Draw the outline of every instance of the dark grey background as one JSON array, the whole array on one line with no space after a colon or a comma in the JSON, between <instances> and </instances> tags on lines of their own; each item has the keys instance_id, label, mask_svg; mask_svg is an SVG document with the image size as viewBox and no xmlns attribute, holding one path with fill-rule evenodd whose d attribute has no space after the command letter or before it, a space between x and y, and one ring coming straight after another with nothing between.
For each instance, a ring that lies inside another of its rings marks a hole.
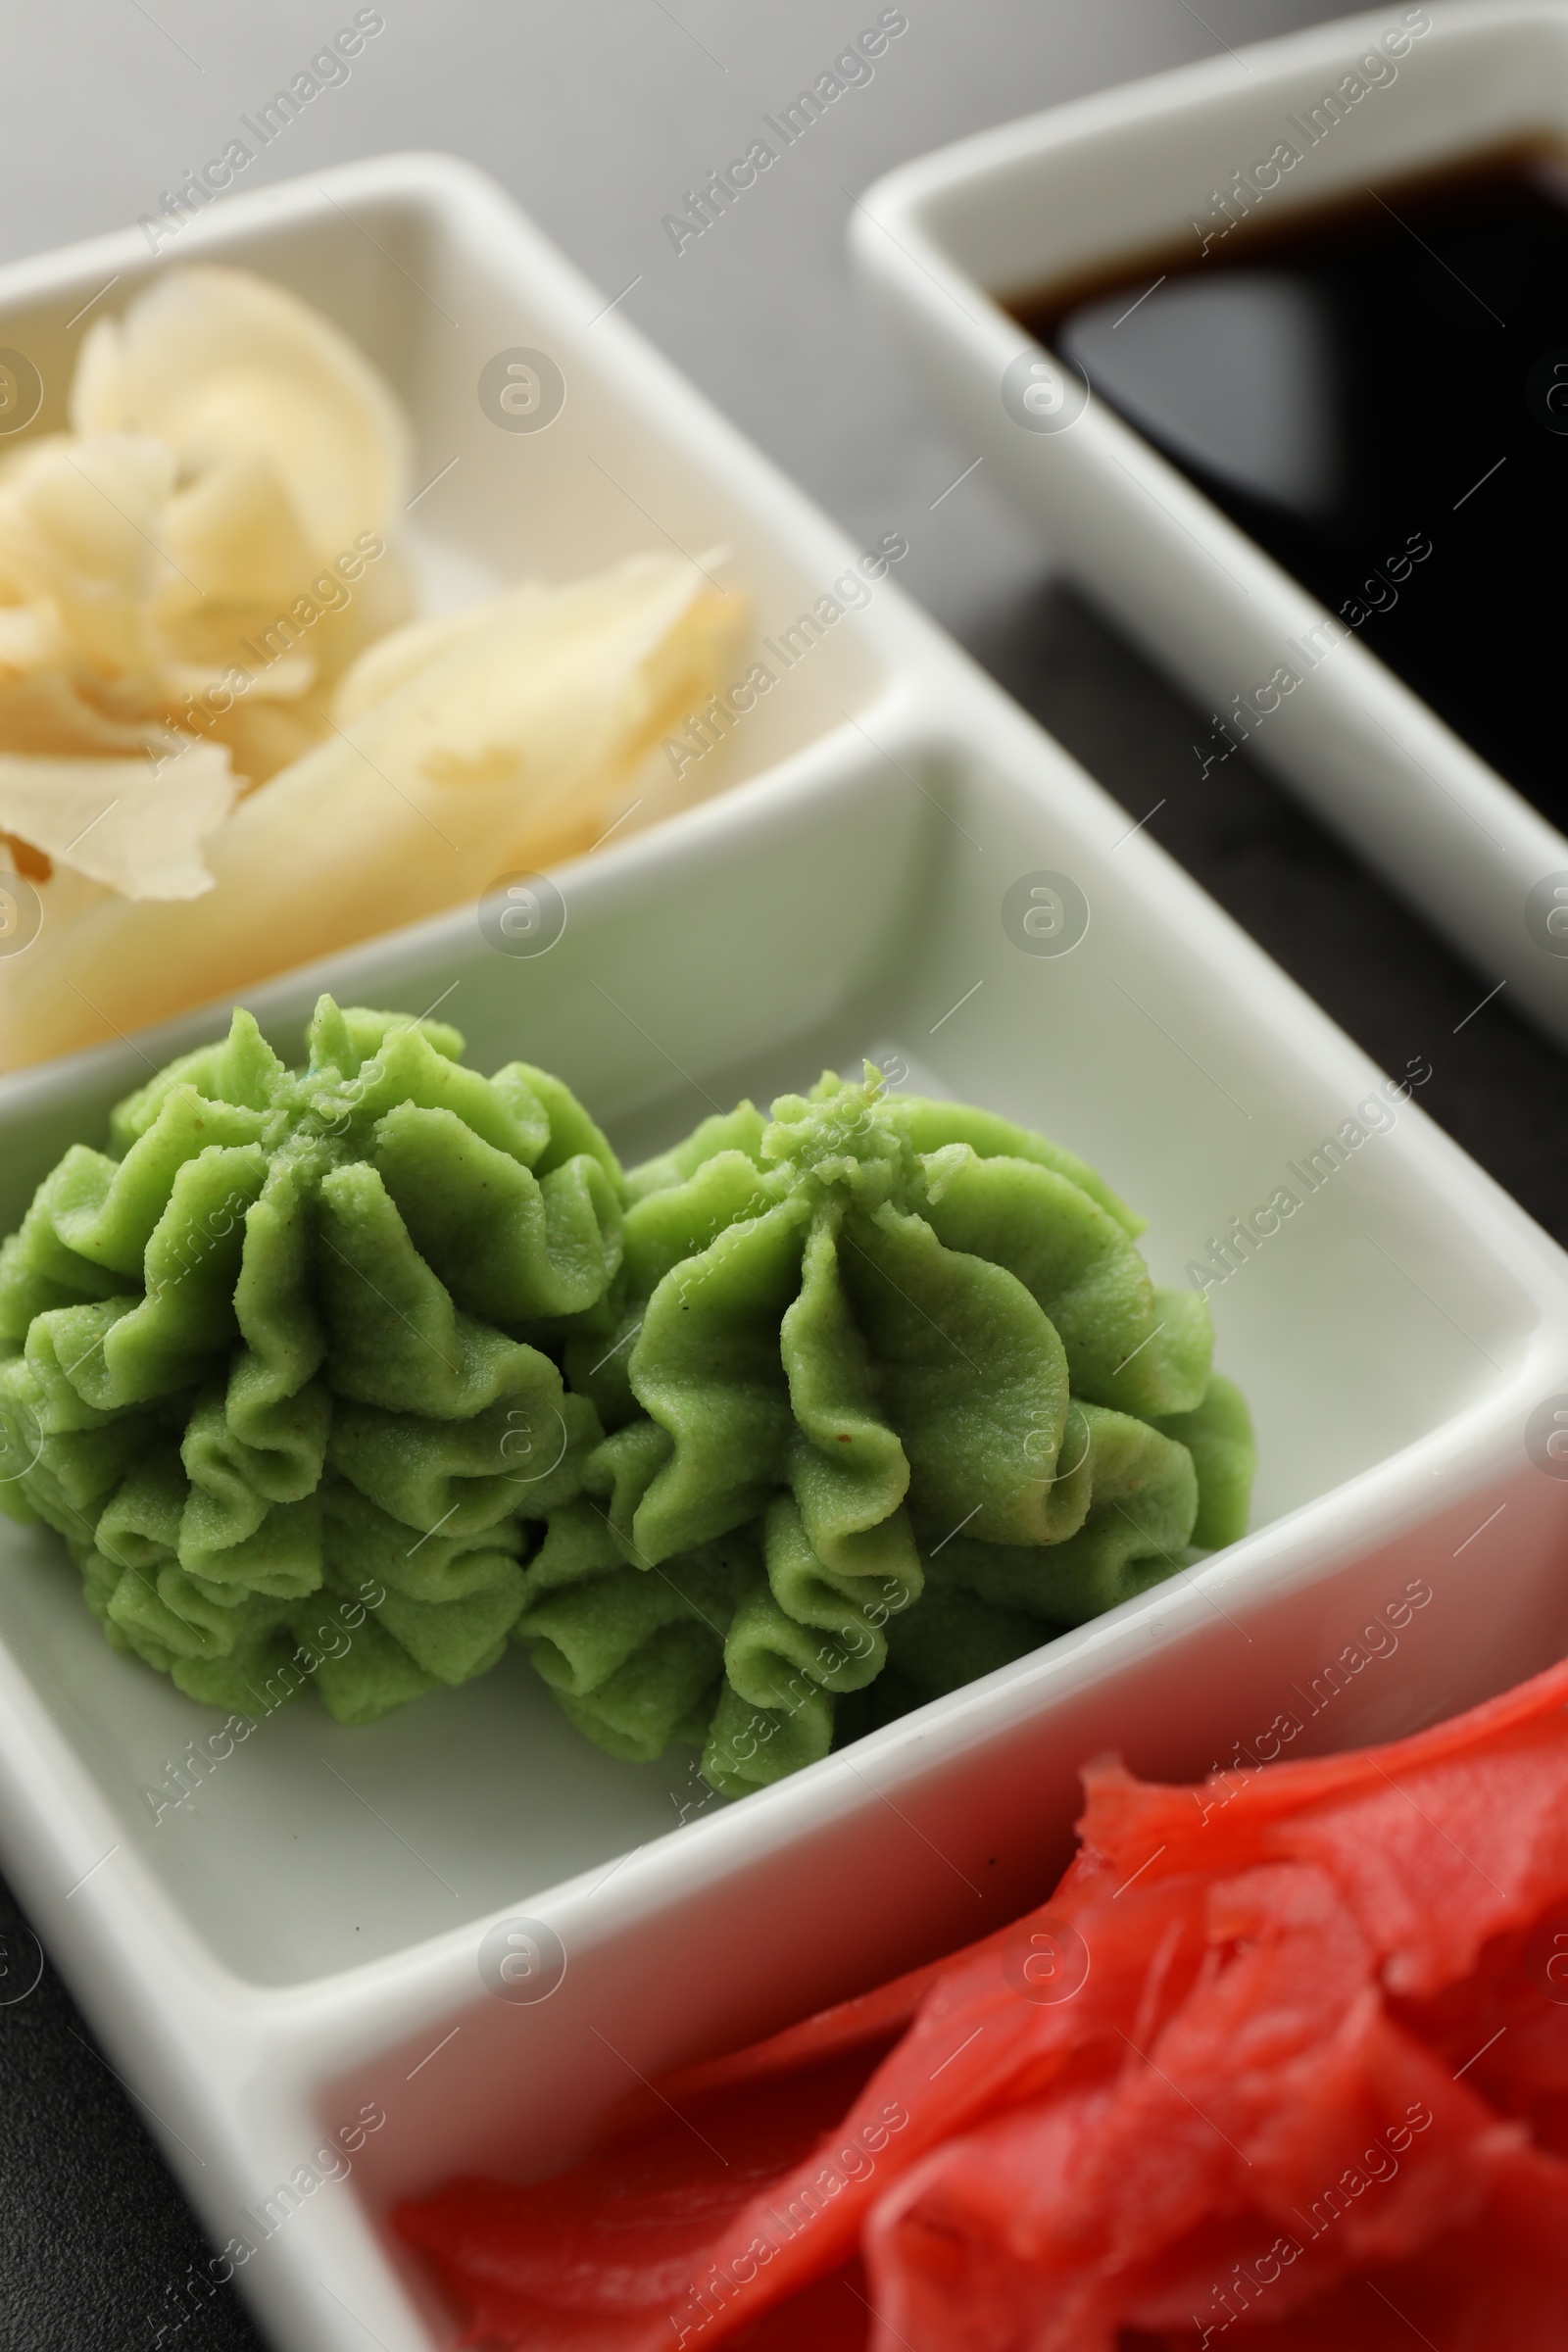
<instances>
[{"instance_id":1,"label":"dark grey background","mask_svg":"<svg viewBox=\"0 0 1568 2352\"><path fill-rule=\"evenodd\" d=\"M1200 783L1192 746L1203 723L1139 657L1052 578L1042 552L977 472L944 496L975 456L934 424L848 277L843 233L853 197L889 166L974 129L1096 88L1342 13L1299 0L907 0L908 31L735 212L677 258L659 223L709 168L723 163L881 7L835 0L383 0L384 23L342 86L324 91L242 178L246 187L392 148L446 148L490 171L610 295L636 279L623 310L787 471L859 538L903 527L912 544L901 580L1139 817L1163 802L1148 828L1389 1068L1419 1054L1435 1066L1422 1102L1551 1230L1568 1234L1568 1111L1559 1057L1512 1021L1502 998L1467 1019L1488 989L1242 758ZM148 2352L160 2340L192 2352L256 2343L232 2289L195 2300L182 2285L207 2249L144 2129L50 1968L29 1993L37 1947L0 1888L0 2345L25 2352ZM0 257L8 260L134 221L354 16L357 1L58 0L10 13L0 180Z\"/></svg>"}]
</instances>

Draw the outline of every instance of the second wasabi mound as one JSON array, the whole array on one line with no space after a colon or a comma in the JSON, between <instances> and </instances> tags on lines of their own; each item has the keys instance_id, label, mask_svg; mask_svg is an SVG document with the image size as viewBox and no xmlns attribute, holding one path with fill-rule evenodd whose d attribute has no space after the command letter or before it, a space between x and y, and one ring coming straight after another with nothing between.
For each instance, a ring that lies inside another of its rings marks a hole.
<instances>
[{"instance_id":1,"label":"second wasabi mound","mask_svg":"<svg viewBox=\"0 0 1568 2352\"><path fill-rule=\"evenodd\" d=\"M729 1793L774 1779L828 1751L841 1699L848 1731L989 1670L1171 1574L1194 1543L1213 1547L1244 1532L1254 1453L1245 1405L1210 1369L1213 1333L1198 1294L1156 1290L1133 1242L1140 1222L1084 1162L998 1117L951 1103L891 1097L870 1069L860 1086L827 1073L809 1097L779 1100L770 1122L747 1102L628 1177L622 1268L564 1352L569 1383L590 1396L611 1435L586 1459L581 1496L551 1511L517 1631L575 1722L615 1752L646 1756L704 1732L704 1774Z\"/></svg>"},{"instance_id":2,"label":"second wasabi mound","mask_svg":"<svg viewBox=\"0 0 1568 2352\"><path fill-rule=\"evenodd\" d=\"M243 1011L223 1042L176 1060L112 1113L109 1152L73 1146L0 1252L0 1507L62 1532L106 1635L200 1700L254 1715L311 1684L340 1719L366 1723L424 1690L483 1674L516 1639L572 1722L613 1755L644 1760L689 1742L713 1786L731 1795L786 1775L856 1733L1020 1655L1244 1532L1254 1458L1246 1405L1213 1372L1206 1302L1154 1287L1135 1244L1141 1223L1083 1161L992 1114L825 1076L809 1096L739 1106L630 1175L562 1082L522 1061L481 1078L447 1026L320 1000L300 1069L287 1069Z\"/></svg>"}]
</instances>

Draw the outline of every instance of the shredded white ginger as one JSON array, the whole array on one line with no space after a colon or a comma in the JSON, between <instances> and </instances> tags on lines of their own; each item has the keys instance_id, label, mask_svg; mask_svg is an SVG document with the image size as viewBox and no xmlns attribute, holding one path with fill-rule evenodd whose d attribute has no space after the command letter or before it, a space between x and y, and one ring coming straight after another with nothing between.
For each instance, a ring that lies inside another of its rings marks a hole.
<instances>
[{"instance_id":1,"label":"shredded white ginger","mask_svg":"<svg viewBox=\"0 0 1568 2352\"><path fill-rule=\"evenodd\" d=\"M410 428L390 390L348 340L295 296L238 270L195 266L163 274L120 320L101 319L86 338L71 396L69 431L26 442L0 462L0 860L39 891L44 920L24 952L0 958L0 1069L15 1068L160 1018L479 894L499 874L583 850L620 814L652 748L711 691L738 608L684 558L648 556L564 589L527 585L455 616L413 621L407 573L389 543L408 496Z\"/></svg>"},{"instance_id":2,"label":"shredded white ginger","mask_svg":"<svg viewBox=\"0 0 1568 2352\"><path fill-rule=\"evenodd\" d=\"M340 688L341 729L243 801L206 843L213 885L202 896L161 905L105 895L62 924L46 923L25 953L0 960L0 1056L12 1067L153 1021L409 921L477 898L496 877L586 850L623 811L639 770L666 733L710 693L734 624L733 601L714 592L683 557L641 556L603 575L559 589L521 588L429 630L421 659L420 627L366 658L385 662L390 691L365 705L353 670ZM163 771L172 777L193 748Z\"/></svg>"},{"instance_id":3,"label":"shredded white ginger","mask_svg":"<svg viewBox=\"0 0 1568 2352\"><path fill-rule=\"evenodd\" d=\"M71 394L71 430L23 443L0 463L0 826L23 872L45 878L59 865L132 898L184 899L211 887L203 849L245 788L261 783L329 732L329 692L360 651L409 613L409 585L384 537L407 496L409 428L389 391L345 338L291 294L242 271L203 266L167 273L118 320L102 318L88 331ZM166 782L165 762L177 751L185 772Z\"/></svg>"}]
</instances>

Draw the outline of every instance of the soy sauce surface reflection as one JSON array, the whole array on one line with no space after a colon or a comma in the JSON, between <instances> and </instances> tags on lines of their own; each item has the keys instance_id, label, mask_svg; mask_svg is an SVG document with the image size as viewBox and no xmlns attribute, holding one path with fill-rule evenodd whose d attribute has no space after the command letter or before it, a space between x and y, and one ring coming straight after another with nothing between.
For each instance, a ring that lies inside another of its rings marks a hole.
<instances>
[{"instance_id":1,"label":"soy sauce surface reflection","mask_svg":"<svg viewBox=\"0 0 1568 2352\"><path fill-rule=\"evenodd\" d=\"M1322 601L1487 760L1556 822L1568 827L1568 719L1562 707L1568 598L1568 158L1545 151L1513 151L1435 178L1381 184L1346 204L1269 221L1266 204L1199 257L1196 243L1108 282L1014 304L1016 315Z\"/></svg>"}]
</instances>

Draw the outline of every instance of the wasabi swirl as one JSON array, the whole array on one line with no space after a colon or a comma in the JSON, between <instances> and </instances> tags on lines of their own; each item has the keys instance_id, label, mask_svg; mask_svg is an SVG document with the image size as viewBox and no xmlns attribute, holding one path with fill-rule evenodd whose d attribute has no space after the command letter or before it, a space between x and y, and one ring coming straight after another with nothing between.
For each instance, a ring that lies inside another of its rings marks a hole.
<instances>
[{"instance_id":1,"label":"wasabi swirl","mask_svg":"<svg viewBox=\"0 0 1568 2352\"><path fill-rule=\"evenodd\" d=\"M820 1758L833 1743L1030 1650L1244 1532L1254 1454L1244 1402L1210 1368L1212 1329L1198 1294L1156 1290L1134 1244L1142 1224L1083 1161L993 1114L825 1076L809 1096L738 1106L630 1175L562 1082L520 1060L486 1078L464 1066L456 1031L320 1000L302 1069L287 1069L243 1011L223 1042L177 1059L112 1112L109 1152L72 1147L0 1254L0 1508L63 1534L104 1633L200 1701L265 1713L310 1682L340 1720L366 1723L425 1690L483 1674L515 1639L573 1724L615 1756L646 1760L689 1742L714 1788L735 1795Z\"/></svg>"},{"instance_id":2,"label":"wasabi swirl","mask_svg":"<svg viewBox=\"0 0 1568 2352\"><path fill-rule=\"evenodd\" d=\"M622 1753L650 1753L692 1727L700 1651L724 1669L705 1738L704 1773L732 1793L826 1753L838 1698L865 1694L847 1719L865 1722L973 1677L1170 1575L1194 1541L1213 1547L1244 1532L1254 1453L1245 1404L1210 1369L1212 1327L1199 1294L1155 1289L1133 1241L1142 1224L1084 1162L998 1117L951 1103L891 1097L871 1069L860 1086L827 1073L810 1095L776 1101L770 1123L748 1102L628 1176L623 1263L605 1300L564 1349L569 1379L612 1433L587 1457L581 1497L552 1513L517 1632L576 1721ZM651 1572L663 1581L658 1625L643 1631ZM685 1680L655 1665L675 1651L692 1664Z\"/></svg>"},{"instance_id":3,"label":"wasabi swirl","mask_svg":"<svg viewBox=\"0 0 1568 2352\"><path fill-rule=\"evenodd\" d=\"M606 1141L560 1081L517 1061L487 1079L460 1065L461 1038L442 1023L339 1007L323 997L309 1030L307 1067L288 1071L242 1010L222 1043L180 1057L112 1112L109 1154L74 1145L39 1189L21 1229L0 1248L0 1419L13 1477L0 1484L0 1507L63 1533L109 1642L166 1672L193 1698L265 1713L309 1677L340 1719L366 1722L434 1685L463 1683L497 1661L523 1603L524 1523L578 1492L584 1456L602 1434L591 1404L569 1396L543 1346L602 1299L620 1263L621 1172ZM347 1607L357 1631L344 1647L325 1638Z\"/></svg>"}]
</instances>

